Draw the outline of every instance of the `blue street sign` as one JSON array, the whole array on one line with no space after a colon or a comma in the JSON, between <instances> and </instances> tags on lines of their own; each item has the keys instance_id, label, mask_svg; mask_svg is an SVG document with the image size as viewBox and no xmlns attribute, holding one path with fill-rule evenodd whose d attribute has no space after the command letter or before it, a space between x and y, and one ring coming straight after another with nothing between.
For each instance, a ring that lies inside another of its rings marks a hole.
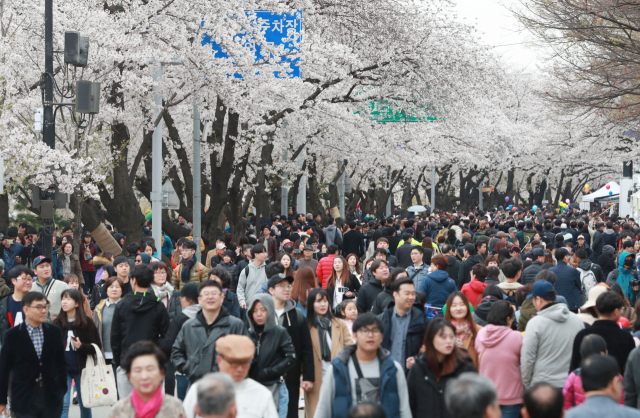
<instances>
[{"instance_id":1,"label":"blue street sign","mask_svg":"<svg viewBox=\"0 0 640 418\"><path fill-rule=\"evenodd\" d=\"M277 60L282 63L287 63L288 72L274 71L275 78L297 78L301 77L299 62L300 58L296 54L299 50L298 46L301 38L302 22L302 13L299 11L292 11L288 13L277 14L267 10L259 10L255 12L256 17L254 24L260 28L264 35L267 45L272 46L284 46L282 54L280 57L269 56L268 60ZM215 58L229 58L227 51L220 45L212 40L208 34L203 35L202 45L211 44ZM264 62L268 59L263 57L261 52L263 46L251 39L244 45L254 51L256 63ZM241 74L237 73L232 76L238 78L243 78ZM245 35L241 33L236 35L236 39ZM247 15L251 14L248 10Z\"/></svg>"}]
</instances>

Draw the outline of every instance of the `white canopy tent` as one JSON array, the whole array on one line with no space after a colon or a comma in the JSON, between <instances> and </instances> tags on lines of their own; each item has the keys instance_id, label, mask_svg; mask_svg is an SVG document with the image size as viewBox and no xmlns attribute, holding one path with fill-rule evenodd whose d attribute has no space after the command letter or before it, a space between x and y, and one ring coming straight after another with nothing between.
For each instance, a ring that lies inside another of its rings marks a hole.
<instances>
[{"instance_id":1,"label":"white canopy tent","mask_svg":"<svg viewBox=\"0 0 640 418\"><path fill-rule=\"evenodd\" d=\"M582 202L595 202L596 199L603 198L617 197L620 193L620 187L617 183L612 181L608 183L604 186L596 191L592 193L582 196ZM610 186L608 190L606 186ZM612 194L610 195L610 191Z\"/></svg>"}]
</instances>

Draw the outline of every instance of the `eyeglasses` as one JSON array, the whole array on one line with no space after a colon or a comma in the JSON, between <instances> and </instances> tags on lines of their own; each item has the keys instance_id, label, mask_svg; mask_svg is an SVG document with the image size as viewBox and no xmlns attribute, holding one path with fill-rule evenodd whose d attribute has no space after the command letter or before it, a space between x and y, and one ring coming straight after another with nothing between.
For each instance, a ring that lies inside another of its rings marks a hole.
<instances>
[{"instance_id":1,"label":"eyeglasses","mask_svg":"<svg viewBox=\"0 0 640 418\"><path fill-rule=\"evenodd\" d=\"M277 288L286 289L292 289L293 286L290 284L278 284L274 286Z\"/></svg>"},{"instance_id":2,"label":"eyeglasses","mask_svg":"<svg viewBox=\"0 0 640 418\"><path fill-rule=\"evenodd\" d=\"M41 305L29 306L29 308L31 308L35 309L39 311L45 311L49 309L49 305L48 304L46 305Z\"/></svg>"},{"instance_id":3,"label":"eyeglasses","mask_svg":"<svg viewBox=\"0 0 640 418\"><path fill-rule=\"evenodd\" d=\"M206 298L211 296L216 297L222 296L220 295L223 293L217 292L203 292L198 296Z\"/></svg>"},{"instance_id":4,"label":"eyeglasses","mask_svg":"<svg viewBox=\"0 0 640 418\"><path fill-rule=\"evenodd\" d=\"M31 283L33 282L33 278L29 278L17 277L16 280L21 280L26 283Z\"/></svg>"},{"instance_id":5,"label":"eyeglasses","mask_svg":"<svg viewBox=\"0 0 640 418\"><path fill-rule=\"evenodd\" d=\"M157 272L156 270L154 274L157 275L162 276L166 276L167 274L165 270L158 270Z\"/></svg>"},{"instance_id":6,"label":"eyeglasses","mask_svg":"<svg viewBox=\"0 0 640 418\"><path fill-rule=\"evenodd\" d=\"M364 329L358 329L360 330L356 331L364 335L377 335L381 333L380 329L376 328L366 328Z\"/></svg>"}]
</instances>

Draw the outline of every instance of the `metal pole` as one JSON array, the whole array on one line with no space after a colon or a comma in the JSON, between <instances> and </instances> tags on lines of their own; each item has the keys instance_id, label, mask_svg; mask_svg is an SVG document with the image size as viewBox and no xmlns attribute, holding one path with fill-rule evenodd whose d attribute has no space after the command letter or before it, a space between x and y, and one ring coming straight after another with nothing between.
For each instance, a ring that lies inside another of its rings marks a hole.
<instances>
[{"instance_id":1,"label":"metal pole","mask_svg":"<svg viewBox=\"0 0 640 418\"><path fill-rule=\"evenodd\" d=\"M201 157L201 123L198 105L198 96L196 95L194 99L193 108L193 204L193 239L197 246L196 253L197 259L201 261L201 247L200 243L201 239Z\"/></svg>"},{"instance_id":2,"label":"metal pole","mask_svg":"<svg viewBox=\"0 0 640 418\"><path fill-rule=\"evenodd\" d=\"M478 205L479 210L483 211L483 180L480 180L479 187L479 207Z\"/></svg>"},{"instance_id":3,"label":"metal pole","mask_svg":"<svg viewBox=\"0 0 640 418\"><path fill-rule=\"evenodd\" d=\"M386 216L388 217L392 215L391 212L391 208L392 192L393 191L389 190L390 193L386 204ZM390 176L389 167L387 170L387 189L391 188L390 180Z\"/></svg>"},{"instance_id":4,"label":"metal pole","mask_svg":"<svg viewBox=\"0 0 640 418\"><path fill-rule=\"evenodd\" d=\"M436 172L435 168L432 168L431 192L431 197L430 201L431 205L431 213L432 211L432 214L436 207L435 200L435 192L436 176Z\"/></svg>"},{"instance_id":5,"label":"metal pole","mask_svg":"<svg viewBox=\"0 0 640 418\"><path fill-rule=\"evenodd\" d=\"M53 91L53 68L54 64L53 49L53 0L45 0L45 67L44 116L43 137L44 143L52 149L55 149L55 125L53 105L54 100ZM43 223L43 255L48 258L52 258L53 252L53 237L55 225L53 219L42 219Z\"/></svg>"},{"instance_id":6,"label":"metal pole","mask_svg":"<svg viewBox=\"0 0 640 418\"><path fill-rule=\"evenodd\" d=\"M306 215L306 193L307 177L303 174L300 179L298 190L297 200L296 205L296 213L301 213ZM303 149L299 157L299 163L301 169L304 165L304 161L306 157L306 151Z\"/></svg>"},{"instance_id":7,"label":"metal pole","mask_svg":"<svg viewBox=\"0 0 640 418\"><path fill-rule=\"evenodd\" d=\"M341 218L343 219L347 218L345 216L345 173L344 170L338 181L338 203L340 215ZM341 171L343 164L341 160L338 164L338 169Z\"/></svg>"},{"instance_id":8,"label":"metal pole","mask_svg":"<svg viewBox=\"0 0 640 418\"><path fill-rule=\"evenodd\" d=\"M152 211L153 215L152 220L152 235L157 249L162 246L162 152L163 122L161 118L158 124L155 128L152 138L152 190L151 195ZM156 111L155 114L160 114L162 105L162 87L158 84L162 74L162 63L156 62L157 66L153 72L154 88L154 102ZM201 246L196 241L198 249Z\"/></svg>"},{"instance_id":9,"label":"metal pole","mask_svg":"<svg viewBox=\"0 0 640 418\"><path fill-rule=\"evenodd\" d=\"M285 221L288 214L288 193L289 189L288 184L288 176L285 171L283 178L281 190L281 215L285 215L285 218L281 220ZM288 157L288 151L285 149L283 157L284 161L286 161Z\"/></svg>"}]
</instances>

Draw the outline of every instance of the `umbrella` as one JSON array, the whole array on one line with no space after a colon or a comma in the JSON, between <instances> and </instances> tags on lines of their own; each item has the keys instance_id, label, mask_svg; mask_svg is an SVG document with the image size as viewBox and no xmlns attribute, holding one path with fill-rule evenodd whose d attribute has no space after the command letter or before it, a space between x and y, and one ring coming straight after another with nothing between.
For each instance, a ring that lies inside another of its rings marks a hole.
<instances>
[{"instance_id":1,"label":"umbrella","mask_svg":"<svg viewBox=\"0 0 640 418\"><path fill-rule=\"evenodd\" d=\"M568 207L571 208L579 208L579 204L574 202L574 203L569 204Z\"/></svg>"},{"instance_id":2,"label":"umbrella","mask_svg":"<svg viewBox=\"0 0 640 418\"><path fill-rule=\"evenodd\" d=\"M415 205L408 208L408 211L411 212L415 212L419 213L424 212L427 210L424 206L419 205Z\"/></svg>"}]
</instances>

